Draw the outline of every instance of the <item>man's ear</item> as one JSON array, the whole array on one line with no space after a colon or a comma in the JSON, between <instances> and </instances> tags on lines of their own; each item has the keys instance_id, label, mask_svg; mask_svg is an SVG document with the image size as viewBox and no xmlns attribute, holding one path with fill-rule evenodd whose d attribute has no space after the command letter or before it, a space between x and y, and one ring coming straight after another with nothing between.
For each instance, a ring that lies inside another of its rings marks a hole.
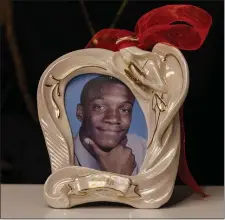
<instances>
[{"instance_id":1,"label":"man's ear","mask_svg":"<svg viewBox=\"0 0 225 220\"><path fill-rule=\"evenodd\" d=\"M78 104L76 110L76 115L77 119L81 122L83 121L83 106L80 104Z\"/></svg>"}]
</instances>

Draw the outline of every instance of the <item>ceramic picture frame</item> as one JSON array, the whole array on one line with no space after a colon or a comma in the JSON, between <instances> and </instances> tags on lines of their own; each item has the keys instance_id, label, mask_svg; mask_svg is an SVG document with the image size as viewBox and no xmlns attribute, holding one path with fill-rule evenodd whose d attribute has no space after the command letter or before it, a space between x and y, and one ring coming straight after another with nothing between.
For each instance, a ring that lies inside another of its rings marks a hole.
<instances>
[{"instance_id":1,"label":"ceramic picture frame","mask_svg":"<svg viewBox=\"0 0 225 220\"><path fill-rule=\"evenodd\" d=\"M138 208L158 208L167 202L172 194L177 174L181 144L179 111L186 97L189 84L189 74L187 62L179 49L162 43L157 43L151 51L145 51L135 47L129 47L116 52L104 49L95 48L78 50L67 54L59 58L49 65L42 75L39 83L37 96L39 120L45 140L51 164L52 173L46 181L44 187L44 196L48 205L54 208L69 208L80 204L103 201L123 203Z\"/></svg>"}]
</instances>

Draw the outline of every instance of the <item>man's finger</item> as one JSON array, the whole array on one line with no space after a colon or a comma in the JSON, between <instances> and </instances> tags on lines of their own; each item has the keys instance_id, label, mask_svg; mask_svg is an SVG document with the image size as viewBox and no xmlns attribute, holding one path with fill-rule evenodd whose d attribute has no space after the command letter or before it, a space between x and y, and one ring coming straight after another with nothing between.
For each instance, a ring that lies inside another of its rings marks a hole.
<instances>
[{"instance_id":1,"label":"man's finger","mask_svg":"<svg viewBox=\"0 0 225 220\"><path fill-rule=\"evenodd\" d=\"M93 140L89 138L85 138L84 141L92 150L97 156L105 156L107 153L103 151L97 146Z\"/></svg>"}]
</instances>

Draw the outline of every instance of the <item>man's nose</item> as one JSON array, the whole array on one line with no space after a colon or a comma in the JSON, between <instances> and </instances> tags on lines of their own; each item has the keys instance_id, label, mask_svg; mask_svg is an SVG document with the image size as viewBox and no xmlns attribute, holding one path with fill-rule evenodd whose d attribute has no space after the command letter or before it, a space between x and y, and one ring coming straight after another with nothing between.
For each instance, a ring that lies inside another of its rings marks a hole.
<instances>
[{"instance_id":1,"label":"man's nose","mask_svg":"<svg viewBox=\"0 0 225 220\"><path fill-rule=\"evenodd\" d=\"M121 117L119 111L115 110L111 109L113 110L108 110L105 115L104 120L104 122L112 124L120 124L121 122Z\"/></svg>"}]
</instances>

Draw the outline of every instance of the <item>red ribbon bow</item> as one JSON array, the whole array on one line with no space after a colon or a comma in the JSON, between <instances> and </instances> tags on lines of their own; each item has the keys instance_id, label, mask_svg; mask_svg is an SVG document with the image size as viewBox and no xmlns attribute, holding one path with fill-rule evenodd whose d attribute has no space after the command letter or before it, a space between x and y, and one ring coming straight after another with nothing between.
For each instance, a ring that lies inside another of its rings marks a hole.
<instances>
[{"instance_id":1,"label":"red ribbon bow","mask_svg":"<svg viewBox=\"0 0 225 220\"><path fill-rule=\"evenodd\" d=\"M98 32L91 40L85 48L104 48L113 51L117 51L123 48L134 46L144 50L149 50L157 43L164 43L185 50L196 50L201 47L207 35L212 24L212 18L206 11L197 7L190 5L168 5L152 10L142 16L135 25L135 32L117 29L104 29ZM178 174L182 181L196 192L202 194L204 197L207 196L195 181L190 172L187 164L185 150L185 135L183 121L183 106L180 111L181 129L181 150Z\"/></svg>"},{"instance_id":2,"label":"red ribbon bow","mask_svg":"<svg viewBox=\"0 0 225 220\"><path fill-rule=\"evenodd\" d=\"M104 29L98 32L87 45L86 48L102 48L114 51L117 51L123 48L131 46L135 46L141 49L147 50L155 44L159 42L169 44L183 50L195 50L200 48L206 37L210 28L212 23L212 19L210 15L204 10L194 6L190 5L168 5L152 10L142 16L138 21L135 27L135 32L125 30L115 29ZM117 43L118 40L124 37L129 37L127 36L137 39L137 41L125 40Z\"/></svg>"}]
</instances>

